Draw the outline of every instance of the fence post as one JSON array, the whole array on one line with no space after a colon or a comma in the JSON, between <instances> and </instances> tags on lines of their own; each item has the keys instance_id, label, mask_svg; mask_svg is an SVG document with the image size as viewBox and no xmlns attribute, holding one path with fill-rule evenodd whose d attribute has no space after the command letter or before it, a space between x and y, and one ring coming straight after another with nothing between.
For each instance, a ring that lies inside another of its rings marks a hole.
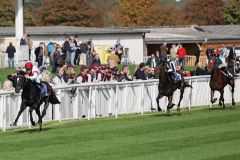
<instances>
[{"instance_id":1,"label":"fence post","mask_svg":"<svg viewBox=\"0 0 240 160\"><path fill-rule=\"evenodd\" d=\"M116 88L115 101L115 118L118 118L118 93L119 87L117 84Z\"/></svg>"},{"instance_id":2,"label":"fence post","mask_svg":"<svg viewBox=\"0 0 240 160\"><path fill-rule=\"evenodd\" d=\"M143 115L144 109L144 84L145 83L141 84L141 115Z\"/></svg>"},{"instance_id":3,"label":"fence post","mask_svg":"<svg viewBox=\"0 0 240 160\"><path fill-rule=\"evenodd\" d=\"M88 113L88 120L90 120L91 106L91 98L92 86L90 86L89 89L89 97L88 102L89 100Z\"/></svg>"},{"instance_id":4,"label":"fence post","mask_svg":"<svg viewBox=\"0 0 240 160\"><path fill-rule=\"evenodd\" d=\"M124 108L127 114L128 111L127 106L127 95L128 91L127 93L128 86L127 84L124 90Z\"/></svg>"},{"instance_id":5,"label":"fence post","mask_svg":"<svg viewBox=\"0 0 240 160\"><path fill-rule=\"evenodd\" d=\"M191 109L192 101L192 88L190 88L189 100L189 104L188 109L189 111ZM192 80L191 78L189 82L190 84L192 87Z\"/></svg>"},{"instance_id":6,"label":"fence post","mask_svg":"<svg viewBox=\"0 0 240 160\"><path fill-rule=\"evenodd\" d=\"M75 91L76 96L72 99L74 100L73 103L73 118L77 119L78 117L78 106L79 102L78 104L79 100L78 88L76 86L76 93Z\"/></svg>"},{"instance_id":7,"label":"fence post","mask_svg":"<svg viewBox=\"0 0 240 160\"><path fill-rule=\"evenodd\" d=\"M2 123L3 127L2 125L3 131L4 133L6 130L6 95L2 95L2 99L3 103L2 101L3 111L3 125Z\"/></svg>"}]
</instances>

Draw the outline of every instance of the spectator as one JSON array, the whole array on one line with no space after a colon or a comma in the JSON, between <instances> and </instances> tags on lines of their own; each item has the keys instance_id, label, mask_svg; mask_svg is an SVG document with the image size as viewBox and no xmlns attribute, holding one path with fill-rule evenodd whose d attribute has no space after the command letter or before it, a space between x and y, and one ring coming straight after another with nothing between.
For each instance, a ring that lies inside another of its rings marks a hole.
<instances>
[{"instance_id":1,"label":"spectator","mask_svg":"<svg viewBox=\"0 0 240 160\"><path fill-rule=\"evenodd\" d=\"M209 61L212 56L213 56L214 52L214 50L211 45L209 45L206 51L207 60Z\"/></svg>"},{"instance_id":2,"label":"spectator","mask_svg":"<svg viewBox=\"0 0 240 160\"><path fill-rule=\"evenodd\" d=\"M70 62L67 63L71 63L72 67L73 66L76 64L74 63L76 51L77 48L75 47L77 47L75 43L74 38L72 35L69 40L70 48L70 53L69 51L70 55Z\"/></svg>"},{"instance_id":3,"label":"spectator","mask_svg":"<svg viewBox=\"0 0 240 160\"><path fill-rule=\"evenodd\" d=\"M116 55L119 57L119 58L121 62L121 58L123 54L123 47L120 42L120 40L119 38L114 46L114 48L113 48Z\"/></svg>"},{"instance_id":4,"label":"spectator","mask_svg":"<svg viewBox=\"0 0 240 160\"><path fill-rule=\"evenodd\" d=\"M149 58L147 62L146 61L146 65L150 67L151 68L155 68L157 64L156 61L155 56L153 53Z\"/></svg>"},{"instance_id":5,"label":"spectator","mask_svg":"<svg viewBox=\"0 0 240 160\"><path fill-rule=\"evenodd\" d=\"M176 65L177 63L177 57L178 59L177 51L179 47L180 46L176 46L175 44L172 44L172 46L170 50L171 59Z\"/></svg>"},{"instance_id":6,"label":"spectator","mask_svg":"<svg viewBox=\"0 0 240 160\"><path fill-rule=\"evenodd\" d=\"M197 43L196 45L195 58L196 56L195 66L199 63L199 59L201 54L202 49L200 45L200 44Z\"/></svg>"},{"instance_id":7,"label":"spectator","mask_svg":"<svg viewBox=\"0 0 240 160\"><path fill-rule=\"evenodd\" d=\"M161 58L159 51L156 51L155 59L156 63L156 65L160 62Z\"/></svg>"},{"instance_id":8,"label":"spectator","mask_svg":"<svg viewBox=\"0 0 240 160\"><path fill-rule=\"evenodd\" d=\"M16 53L16 49L15 48L12 44L12 42L10 42L8 48L7 46L6 52L8 55L8 67L9 67L13 68L14 66L14 54Z\"/></svg>"},{"instance_id":9,"label":"spectator","mask_svg":"<svg viewBox=\"0 0 240 160\"><path fill-rule=\"evenodd\" d=\"M27 35L27 42L26 40L27 44L29 53L29 62L31 59L31 52L33 48L33 42L30 35Z\"/></svg>"},{"instance_id":10,"label":"spectator","mask_svg":"<svg viewBox=\"0 0 240 160\"><path fill-rule=\"evenodd\" d=\"M129 66L124 66L122 70L124 76L124 80L127 81L133 81L133 79L131 75L130 76L130 71L128 67Z\"/></svg>"},{"instance_id":11,"label":"spectator","mask_svg":"<svg viewBox=\"0 0 240 160\"><path fill-rule=\"evenodd\" d=\"M107 58L107 63L113 68L117 66L120 62L120 61L119 57L115 54L114 53L113 51Z\"/></svg>"},{"instance_id":12,"label":"spectator","mask_svg":"<svg viewBox=\"0 0 240 160\"><path fill-rule=\"evenodd\" d=\"M20 45L27 45L27 35L25 33L22 38L20 40Z\"/></svg>"},{"instance_id":13,"label":"spectator","mask_svg":"<svg viewBox=\"0 0 240 160\"><path fill-rule=\"evenodd\" d=\"M179 64L184 67L185 67L185 61L186 51L184 47L180 44L178 49L177 52L179 60Z\"/></svg>"},{"instance_id":14,"label":"spectator","mask_svg":"<svg viewBox=\"0 0 240 160\"><path fill-rule=\"evenodd\" d=\"M56 70L56 76L52 79L52 83L55 85L70 84L72 83L70 79L67 83L64 81L64 76L63 78L64 72L64 68L62 67L58 67Z\"/></svg>"},{"instance_id":15,"label":"spectator","mask_svg":"<svg viewBox=\"0 0 240 160\"><path fill-rule=\"evenodd\" d=\"M86 83L91 81L89 80L87 75L88 69L89 68L85 65L82 65L81 67L81 71L77 77L76 79L76 83L80 83L78 84L82 83Z\"/></svg>"},{"instance_id":16,"label":"spectator","mask_svg":"<svg viewBox=\"0 0 240 160\"><path fill-rule=\"evenodd\" d=\"M232 46L229 51L229 53L227 59L228 62L235 59L236 57L235 46Z\"/></svg>"},{"instance_id":17,"label":"spectator","mask_svg":"<svg viewBox=\"0 0 240 160\"><path fill-rule=\"evenodd\" d=\"M160 48L162 60L168 59L167 58L167 53L168 51L167 44L165 41L161 46Z\"/></svg>"},{"instance_id":18,"label":"spectator","mask_svg":"<svg viewBox=\"0 0 240 160\"><path fill-rule=\"evenodd\" d=\"M93 59L92 64L96 66L101 66L101 62L100 58L98 54L96 54Z\"/></svg>"},{"instance_id":19,"label":"spectator","mask_svg":"<svg viewBox=\"0 0 240 160\"><path fill-rule=\"evenodd\" d=\"M65 42L63 44L62 51L66 56L66 61L68 64L71 63L70 50L70 39L71 38L67 37Z\"/></svg>"},{"instance_id":20,"label":"spectator","mask_svg":"<svg viewBox=\"0 0 240 160\"><path fill-rule=\"evenodd\" d=\"M147 78L144 72L145 63L144 65L144 63L140 63L140 64L137 69L135 73L134 72L134 77L138 80L139 79L143 80L147 80Z\"/></svg>"},{"instance_id":21,"label":"spectator","mask_svg":"<svg viewBox=\"0 0 240 160\"><path fill-rule=\"evenodd\" d=\"M35 52L36 60L34 61L38 62L38 67L40 67L42 65L44 52L44 47L43 49L44 45L42 42L41 42L37 48L36 48L34 52Z\"/></svg>"},{"instance_id":22,"label":"spectator","mask_svg":"<svg viewBox=\"0 0 240 160\"><path fill-rule=\"evenodd\" d=\"M92 63L92 59L93 55L92 54L94 50L94 45L91 39L90 39L87 44L88 44L88 50L86 56L86 65L89 67Z\"/></svg>"},{"instance_id":23,"label":"spectator","mask_svg":"<svg viewBox=\"0 0 240 160\"><path fill-rule=\"evenodd\" d=\"M62 50L58 44L56 47L56 50L53 54L53 62L52 73L55 73L57 67L63 66L65 64L66 56L62 51Z\"/></svg>"},{"instance_id":24,"label":"spectator","mask_svg":"<svg viewBox=\"0 0 240 160\"><path fill-rule=\"evenodd\" d=\"M88 51L88 45L85 41L82 41L81 45L80 43L80 54L81 58L80 59L82 60L82 64L86 65L86 55Z\"/></svg>"}]
</instances>

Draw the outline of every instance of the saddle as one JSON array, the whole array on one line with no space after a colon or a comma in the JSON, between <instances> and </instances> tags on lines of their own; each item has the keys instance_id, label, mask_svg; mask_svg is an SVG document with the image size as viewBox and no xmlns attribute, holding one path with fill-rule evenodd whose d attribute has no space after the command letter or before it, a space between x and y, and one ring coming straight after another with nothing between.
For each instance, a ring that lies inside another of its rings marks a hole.
<instances>
[{"instance_id":1,"label":"saddle","mask_svg":"<svg viewBox=\"0 0 240 160\"><path fill-rule=\"evenodd\" d=\"M41 81L40 83L35 83L38 88L39 88L41 92L40 96L41 94L41 97L44 97L49 96L48 90L48 86L47 86L46 82Z\"/></svg>"}]
</instances>

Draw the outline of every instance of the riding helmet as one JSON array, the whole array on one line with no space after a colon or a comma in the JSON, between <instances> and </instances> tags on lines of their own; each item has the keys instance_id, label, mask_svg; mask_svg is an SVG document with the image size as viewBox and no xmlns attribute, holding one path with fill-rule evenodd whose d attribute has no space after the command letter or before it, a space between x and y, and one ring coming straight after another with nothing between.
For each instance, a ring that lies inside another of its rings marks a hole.
<instances>
[{"instance_id":1,"label":"riding helmet","mask_svg":"<svg viewBox=\"0 0 240 160\"><path fill-rule=\"evenodd\" d=\"M33 68L33 64L31 62L27 62L25 65L25 69L29 70Z\"/></svg>"}]
</instances>

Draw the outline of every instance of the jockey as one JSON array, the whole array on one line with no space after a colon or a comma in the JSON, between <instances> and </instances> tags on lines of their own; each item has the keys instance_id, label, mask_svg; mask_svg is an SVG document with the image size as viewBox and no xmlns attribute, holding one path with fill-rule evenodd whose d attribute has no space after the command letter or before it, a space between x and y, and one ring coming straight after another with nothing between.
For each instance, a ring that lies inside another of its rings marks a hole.
<instances>
[{"instance_id":1,"label":"jockey","mask_svg":"<svg viewBox=\"0 0 240 160\"><path fill-rule=\"evenodd\" d=\"M232 78L233 78L233 76L227 69L227 64L225 56L224 57L224 52L219 52L221 53L217 56L218 68L222 70L223 72L224 70L224 74L225 73L227 77Z\"/></svg>"},{"instance_id":2,"label":"jockey","mask_svg":"<svg viewBox=\"0 0 240 160\"><path fill-rule=\"evenodd\" d=\"M33 81L34 83L35 81L37 85L41 91L41 96L43 97L48 95L47 92L47 85L43 83L41 83L42 74L41 76L39 69L35 66L31 63L33 62L27 62L25 65L26 73L26 77Z\"/></svg>"},{"instance_id":3,"label":"jockey","mask_svg":"<svg viewBox=\"0 0 240 160\"><path fill-rule=\"evenodd\" d=\"M179 82L180 80L181 82L182 77L177 71L176 73L176 69L174 61L173 61L169 59L167 59L167 61L165 62L167 62L166 66L167 72L170 78L170 80L174 82L175 83Z\"/></svg>"}]
</instances>

